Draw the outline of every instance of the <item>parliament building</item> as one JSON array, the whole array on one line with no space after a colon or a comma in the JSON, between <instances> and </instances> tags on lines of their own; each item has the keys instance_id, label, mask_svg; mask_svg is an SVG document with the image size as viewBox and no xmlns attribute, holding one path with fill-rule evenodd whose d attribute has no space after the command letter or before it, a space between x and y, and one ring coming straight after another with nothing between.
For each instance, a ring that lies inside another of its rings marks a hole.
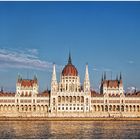
<instances>
[{"instance_id":1,"label":"parliament building","mask_svg":"<svg viewBox=\"0 0 140 140\"><path fill-rule=\"evenodd\" d=\"M140 117L140 92L128 93L124 93L122 75L121 75L114 80L107 80L105 72L102 77L100 85L100 91L99 93L95 91L90 89L90 81L88 69L88 64L86 64L85 69L85 78L82 85L80 79L77 68L72 64L71 56L69 54L68 62L65 66L61 73L60 77L59 82L57 80L55 64L53 66L51 84L51 90L49 90L39 93L39 86L37 77L35 76L31 79L24 79L19 75L17 79L16 86L16 93L7 93L1 90L0 95L0 117Z\"/></svg>"}]
</instances>

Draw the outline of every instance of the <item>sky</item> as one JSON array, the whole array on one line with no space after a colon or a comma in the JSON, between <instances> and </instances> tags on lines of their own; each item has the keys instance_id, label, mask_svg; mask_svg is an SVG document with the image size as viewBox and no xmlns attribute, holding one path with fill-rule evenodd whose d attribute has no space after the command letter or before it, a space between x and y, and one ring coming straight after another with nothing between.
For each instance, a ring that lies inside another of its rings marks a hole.
<instances>
[{"instance_id":1,"label":"sky","mask_svg":"<svg viewBox=\"0 0 140 140\"><path fill-rule=\"evenodd\" d=\"M72 62L76 67L80 76L81 85L83 83L86 63L88 63L91 86L94 89L98 92L102 74L105 70L107 74L107 79L116 79L116 75L121 72L122 74L125 91L133 89L135 87L140 90L140 36L140 2L73 2L8 2L1 2L0 3L0 86L3 86L5 91L16 91L16 85L17 75L21 74L24 79L31 78L36 74L38 78L40 91L46 90L48 87L50 90L50 86L52 71L52 64L55 62L57 70L57 79L59 82L59 77L62 69L67 63L69 52L71 52Z\"/></svg>"}]
</instances>

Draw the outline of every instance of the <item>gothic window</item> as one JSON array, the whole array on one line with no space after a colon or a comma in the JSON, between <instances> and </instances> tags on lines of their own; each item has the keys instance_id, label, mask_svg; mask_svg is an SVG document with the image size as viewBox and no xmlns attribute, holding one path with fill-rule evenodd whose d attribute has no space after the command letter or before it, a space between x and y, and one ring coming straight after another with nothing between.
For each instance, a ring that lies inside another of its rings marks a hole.
<instances>
[{"instance_id":1,"label":"gothic window","mask_svg":"<svg viewBox=\"0 0 140 140\"><path fill-rule=\"evenodd\" d=\"M105 111L108 111L108 106L106 104L105 109Z\"/></svg>"},{"instance_id":2,"label":"gothic window","mask_svg":"<svg viewBox=\"0 0 140 140\"><path fill-rule=\"evenodd\" d=\"M70 102L72 102L72 96L70 96Z\"/></svg>"},{"instance_id":3,"label":"gothic window","mask_svg":"<svg viewBox=\"0 0 140 140\"><path fill-rule=\"evenodd\" d=\"M86 104L88 104L88 97L86 100Z\"/></svg>"},{"instance_id":4,"label":"gothic window","mask_svg":"<svg viewBox=\"0 0 140 140\"><path fill-rule=\"evenodd\" d=\"M74 95L73 100L75 103L76 101L76 97Z\"/></svg>"},{"instance_id":5,"label":"gothic window","mask_svg":"<svg viewBox=\"0 0 140 140\"><path fill-rule=\"evenodd\" d=\"M55 104L55 98L53 98L53 104Z\"/></svg>"},{"instance_id":6,"label":"gothic window","mask_svg":"<svg viewBox=\"0 0 140 140\"><path fill-rule=\"evenodd\" d=\"M59 95L58 100L58 102L61 102L61 97Z\"/></svg>"},{"instance_id":7,"label":"gothic window","mask_svg":"<svg viewBox=\"0 0 140 140\"><path fill-rule=\"evenodd\" d=\"M66 91L67 89L67 83L66 85Z\"/></svg>"},{"instance_id":8,"label":"gothic window","mask_svg":"<svg viewBox=\"0 0 140 140\"><path fill-rule=\"evenodd\" d=\"M78 103L80 101L80 97L78 95L77 99Z\"/></svg>"},{"instance_id":9,"label":"gothic window","mask_svg":"<svg viewBox=\"0 0 140 140\"><path fill-rule=\"evenodd\" d=\"M65 101L65 97L63 95L62 97L62 101L64 102Z\"/></svg>"},{"instance_id":10,"label":"gothic window","mask_svg":"<svg viewBox=\"0 0 140 140\"><path fill-rule=\"evenodd\" d=\"M66 100L68 103L68 96L66 96Z\"/></svg>"},{"instance_id":11,"label":"gothic window","mask_svg":"<svg viewBox=\"0 0 140 140\"><path fill-rule=\"evenodd\" d=\"M82 104L84 101L84 97L82 95L81 100Z\"/></svg>"}]
</instances>

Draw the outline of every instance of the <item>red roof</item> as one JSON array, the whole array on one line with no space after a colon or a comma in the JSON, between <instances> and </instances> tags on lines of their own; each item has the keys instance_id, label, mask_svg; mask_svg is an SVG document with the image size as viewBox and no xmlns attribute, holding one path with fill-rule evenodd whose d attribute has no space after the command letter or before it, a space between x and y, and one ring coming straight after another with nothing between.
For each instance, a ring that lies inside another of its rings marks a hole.
<instances>
[{"instance_id":1,"label":"red roof","mask_svg":"<svg viewBox=\"0 0 140 140\"><path fill-rule=\"evenodd\" d=\"M70 64L67 64L64 68L62 72L62 75L65 76L78 76L78 72L74 65Z\"/></svg>"},{"instance_id":2,"label":"red roof","mask_svg":"<svg viewBox=\"0 0 140 140\"><path fill-rule=\"evenodd\" d=\"M103 97L103 94L100 94L95 91L91 91L91 97Z\"/></svg>"},{"instance_id":3,"label":"red roof","mask_svg":"<svg viewBox=\"0 0 140 140\"><path fill-rule=\"evenodd\" d=\"M33 84L37 84L37 80L32 80L24 79L17 82L21 84L21 86L26 87L33 87Z\"/></svg>"},{"instance_id":4,"label":"red roof","mask_svg":"<svg viewBox=\"0 0 140 140\"><path fill-rule=\"evenodd\" d=\"M37 94L38 97L49 97L50 93L48 92L45 92Z\"/></svg>"},{"instance_id":5,"label":"red roof","mask_svg":"<svg viewBox=\"0 0 140 140\"><path fill-rule=\"evenodd\" d=\"M140 97L140 91L133 93L126 93L126 97Z\"/></svg>"},{"instance_id":6,"label":"red roof","mask_svg":"<svg viewBox=\"0 0 140 140\"><path fill-rule=\"evenodd\" d=\"M103 85L106 85L108 87L112 87L110 88L115 87L113 88L119 87L120 83L118 80L104 80L103 83Z\"/></svg>"},{"instance_id":7,"label":"red roof","mask_svg":"<svg viewBox=\"0 0 140 140\"><path fill-rule=\"evenodd\" d=\"M12 97L10 96L14 97L15 95L15 93L11 93L7 92L1 93L0 91L0 96L7 97L7 96L10 97L8 96Z\"/></svg>"}]
</instances>

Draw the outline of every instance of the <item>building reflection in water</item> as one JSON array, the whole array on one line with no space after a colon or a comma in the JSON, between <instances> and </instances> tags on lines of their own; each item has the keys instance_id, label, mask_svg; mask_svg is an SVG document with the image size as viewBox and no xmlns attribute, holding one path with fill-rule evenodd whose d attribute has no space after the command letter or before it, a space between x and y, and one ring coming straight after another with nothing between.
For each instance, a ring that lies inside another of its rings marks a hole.
<instances>
[{"instance_id":1,"label":"building reflection in water","mask_svg":"<svg viewBox=\"0 0 140 140\"><path fill-rule=\"evenodd\" d=\"M50 138L63 139L95 139L99 138L110 139L116 138L115 139L123 138L121 139L130 138L134 138L136 139L140 137L140 122L134 121L127 122L125 121L8 121L4 122L0 121L0 138L20 138L20 139L24 138L28 139L29 138L34 138L39 139L43 138L48 139L46 138L52 139Z\"/></svg>"}]
</instances>

